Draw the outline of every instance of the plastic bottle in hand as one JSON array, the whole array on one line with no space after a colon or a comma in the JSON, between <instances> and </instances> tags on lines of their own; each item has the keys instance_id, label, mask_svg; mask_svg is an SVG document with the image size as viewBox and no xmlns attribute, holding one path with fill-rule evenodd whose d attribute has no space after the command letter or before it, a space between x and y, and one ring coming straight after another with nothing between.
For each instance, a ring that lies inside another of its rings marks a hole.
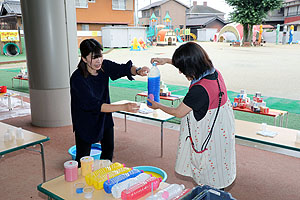
<instances>
[{"instance_id":1,"label":"plastic bottle in hand","mask_svg":"<svg viewBox=\"0 0 300 200\"><path fill-rule=\"evenodd\" d=\"M157 102L160 102L160 72L157 66L156 67L156 63L153 63L151 68L148 74L148 98ZM147 104L151 106L152 104L148 101L147 100Z\"/></svg>"},{"instance_id":2,"label":"plastic bottle in hand","mask_svg":"<svg viewBox=\"0 0 300 200\"><path fill-rule=\"evenodd\" d=\"M116 184L112 187L111 191L114 198L121 198L121 194L123 190L128 189L132 186L139 183L143 182L149 178L151 177L151 175L144 173L142 173L137 176L133 178L128 179L123 182Z\"/></svg>"},{"instance_id":3,"label":"plastic bottle in hand","mask_svg":"<svg viewBox=\"0 0 300 200\"><path fill-rule=\"evenodd\" d=\"M180 195L186 186L177 184L172 184L167 187L159 191L154 195L153 196L149 196L146 200L160 200L158 199L168 200L172 199Z\"/></svg>"},{"instance_id":4,"label":"plastic bottle in hand","mask_svg":"<svg viewBox=\"0 0 300 200\"><path fill-rule=\"evenodd\" d=\"M152 191L156 190L159 187L160 183L163 180L160 178L151 177L144 182L134 185L128 189L122 191L121 196L122 200L135 200L141 198Z\"/></svg>"}]
</instances>

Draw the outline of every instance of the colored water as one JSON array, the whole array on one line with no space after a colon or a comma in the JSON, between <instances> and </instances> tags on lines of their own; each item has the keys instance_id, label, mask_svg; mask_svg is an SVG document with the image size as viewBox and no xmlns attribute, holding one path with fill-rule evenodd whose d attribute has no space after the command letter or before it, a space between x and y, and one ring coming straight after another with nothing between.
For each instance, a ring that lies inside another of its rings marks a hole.
<instances>
[{"instance_id":1,"label":"colored water","mask_svg":"<svg viewBox=\"0 0 300 200\"><path fill-rule=\"evenodd\" d=\"M157 102L160 102L160 76L156 76L158 77L148 77L148 98ZM152 105L151 103L147 101L147 104L151 106Z\"/></svg>"},{"instance_id":2,"label":"colored water","mask_svg":"<svg viewBox=\"0 0 300 200\"><path fill-rule=\"evenodd\" d=\"M151 175L154 177L163 179L162 175L159 174L151 171L145 171L143 172Z\"/></svg>"}]
</instances>

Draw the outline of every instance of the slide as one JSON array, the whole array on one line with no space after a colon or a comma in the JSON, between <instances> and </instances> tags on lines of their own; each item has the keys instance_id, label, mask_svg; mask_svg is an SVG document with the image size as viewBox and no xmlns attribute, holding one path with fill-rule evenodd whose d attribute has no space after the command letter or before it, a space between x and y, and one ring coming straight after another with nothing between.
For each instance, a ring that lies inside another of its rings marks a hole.
<instances>
[{"instance_id":1,"label":"slide","mask_svg":"<svg viewBox=\"0 0 300 200\"><path fill-rule=\"evenodd\" d=\"M197 38L197 36L195 34L191 33L190 34L195 41Z\"/></svg>"},{"instance_id":2,"label":"slide","mask_svg":"<svg viewBox=\"0 0 300 200\"><path fill-rule=\"evenodd\" d=\"M177 38L178 42L182 43L183 41L179 35L177 35Z\"/></svg>"}]
</instances>

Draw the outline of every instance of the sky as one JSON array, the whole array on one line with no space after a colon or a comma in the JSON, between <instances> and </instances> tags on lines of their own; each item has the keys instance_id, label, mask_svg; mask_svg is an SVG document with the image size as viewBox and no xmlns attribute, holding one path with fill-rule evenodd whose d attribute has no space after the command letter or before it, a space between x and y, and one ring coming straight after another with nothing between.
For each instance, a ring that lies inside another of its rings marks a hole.
<instances>
[{"instance_id":1,"label":"sky","mask_svg":"<svg viewBox=\"0 0 300 200\"><path fill-rule=\"evenodd\" d=\"M232 9L225 3L225 0L178 0L178 1L183 3L188 6L189 6L194 3L193 2L193 1L197 1L198 5L203 5L203 2L206 1L208 6L223 12L226 13L225 18L227 18L230 11L231 13ZM137 0L138 2L138 9L140 9L144 7L149 5L151 1L151 3L153 3L161 0Z\"/></svg>"}]
</instances>

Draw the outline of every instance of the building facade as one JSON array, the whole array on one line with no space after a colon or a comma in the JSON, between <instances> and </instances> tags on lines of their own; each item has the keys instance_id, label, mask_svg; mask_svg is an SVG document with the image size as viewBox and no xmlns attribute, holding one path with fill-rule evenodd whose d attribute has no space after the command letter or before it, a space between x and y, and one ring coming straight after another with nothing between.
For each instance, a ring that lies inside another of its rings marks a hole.
<instances>
[{"instance_id":1,"label":"building facade","mask_svg":"<svg viewBox=\"0 0 300 200\"><path fill-rule=\"evenodd\" d=\"M178 1L174 0L164 0L162 1L156 2L149 5L139 10L140 11L142 12L142 16L143 17L139 18L139 22L138 24L142 26L149 26L149 20L152 14L154 13L157 18L157 25L164 24L163 18L168 14L172 20L171 30L172 29L179 28L183 28L185 25L185 15L186 11L189 7L186 5Z\"/></svg>"}]
</instances>

